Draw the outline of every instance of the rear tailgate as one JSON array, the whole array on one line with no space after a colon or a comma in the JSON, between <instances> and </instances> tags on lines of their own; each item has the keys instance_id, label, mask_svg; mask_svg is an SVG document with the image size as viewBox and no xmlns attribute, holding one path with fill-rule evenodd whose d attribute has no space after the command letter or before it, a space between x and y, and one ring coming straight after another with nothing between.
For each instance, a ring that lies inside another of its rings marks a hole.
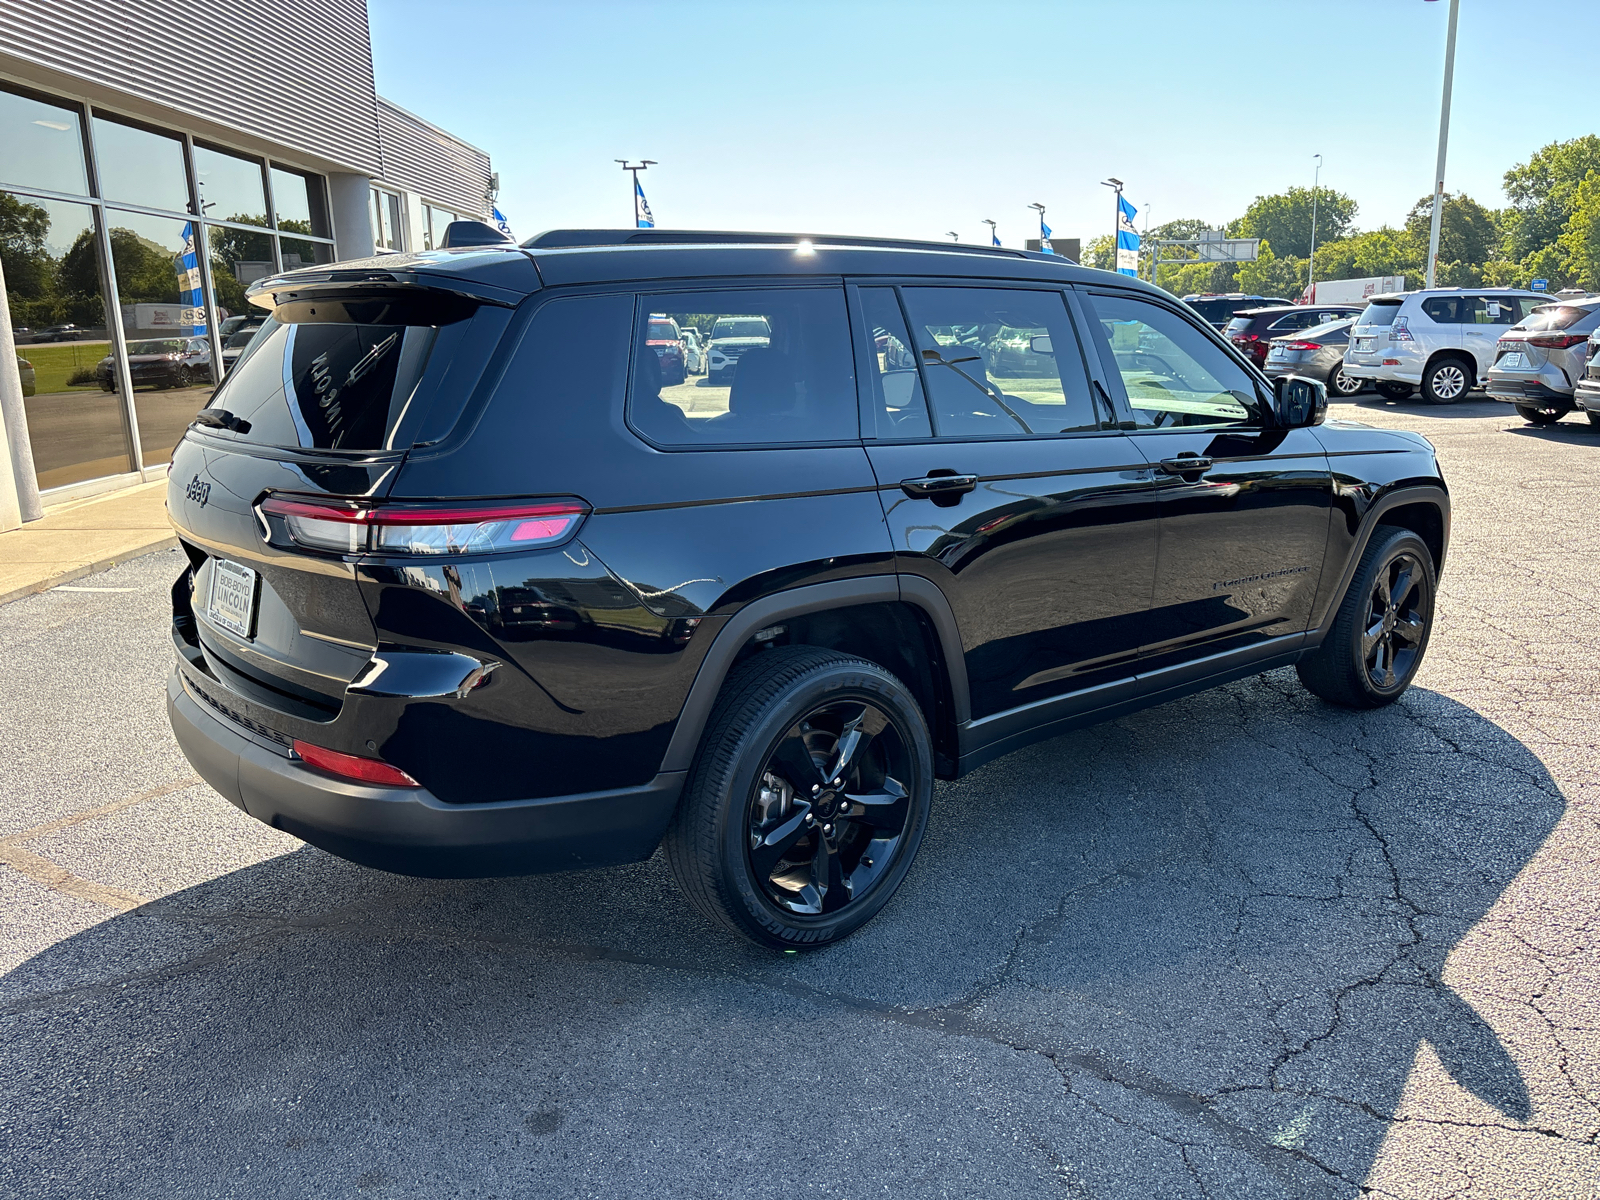
<instances>
[{"instance_id":1,"label":"rear tailgate","mask_svg":"<svg viewBox=\"0 0 1600 1200\"><path fill-rule=\"evenodd\" d=\"M357 501L386 497L411 445L443 436L455 422L506 328L512 311L506 303L428 286L387 282L342 285L336 281L278 292L273 313L175 451L167 489L169 514L190 559L191 569L174 589L175 634L214 679L260 706L303 720L331 720L340 712L346 687L369 662L378 641L355 577L355 554L308 551L272 537L259 507L267 495Z\"/></svg>"}]
</instances>

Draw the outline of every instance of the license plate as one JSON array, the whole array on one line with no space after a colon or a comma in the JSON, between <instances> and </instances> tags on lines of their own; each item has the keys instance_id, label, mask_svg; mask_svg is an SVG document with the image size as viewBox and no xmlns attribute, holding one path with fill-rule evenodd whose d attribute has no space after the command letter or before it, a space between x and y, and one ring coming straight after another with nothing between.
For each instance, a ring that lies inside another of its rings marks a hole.
<instances>
[{"instance_id":1,"label":"license plate","mask_svg":"<svg viewBox=\"0 0 1600 1200\"><path fill-rule=\"evenodd\" d=\"M210 603L208 614L214 624L242 638L250 638L255 604L257 574L254 570L224 559L215 559L213 563Z\"/></svg>"},{"instance_id":2,"label":"license plate","mask_svg":"<svg viewBox=\"0 0 1600 1200\"><path fill-rule=\"evenodd\" d=\"M1375 347L1375 338L1369 337L1358 337L1355 341L1355 346L1356 350L1369 351Z\"/></svg>"},{"instance_id":3,"label":"license plate","mask_svg":"<svg viewBox=\"0 0 1600 1200\"><path fill-rule=\"evenodd\" d=\"M1508 369L1521 368L1523 364L1523 354L1519 352L1509 352L1502 355L1495 365L1502 369Z\"/></svg>"},{"instance_id":4,"label":"license plate","mask_svg":"<svg viewBox=\"0 0 1600 1200\"><path fill-rule=\"evenodd\" d=\"M1277 347L1269 349L1268 358L1280 360L1287 357L1288 352L1285 348Z\"/></svg>"}]
</instances>

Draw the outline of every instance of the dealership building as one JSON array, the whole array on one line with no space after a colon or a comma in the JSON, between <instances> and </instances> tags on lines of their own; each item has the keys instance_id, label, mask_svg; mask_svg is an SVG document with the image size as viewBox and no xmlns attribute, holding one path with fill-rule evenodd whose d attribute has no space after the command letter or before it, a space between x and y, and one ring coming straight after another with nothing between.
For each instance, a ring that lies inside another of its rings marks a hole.
<instances>
[{"instance_id":1,"label":"dealership building","mask_svg":"<svg viewBox=\"0 0 1600 1200\"><path fill-rule=\"evenodd\" d=\"M0 259L16 349L15 386L0 386L0 401L12 396L6 462L19 496L36 488L46 504L161 477L174 446L259 318L243 299L247 285L280 269L436 246L447 223L460 216L486 218L493 207L494 179L487 154L376 95L365 0L290 0L265 7L208 0L148 0L131 9L100 0L0 0L0 236Z\"/></svg>"}]
</instances>

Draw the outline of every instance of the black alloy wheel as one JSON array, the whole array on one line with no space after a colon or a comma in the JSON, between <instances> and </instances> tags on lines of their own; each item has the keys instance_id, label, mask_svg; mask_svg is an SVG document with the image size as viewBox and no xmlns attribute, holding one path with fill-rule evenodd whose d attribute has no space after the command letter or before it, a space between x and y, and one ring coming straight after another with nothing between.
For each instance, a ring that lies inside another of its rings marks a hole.
<instances>
[{"instance_id":1,"label":"black alloy wheel","mask_svg":"<svg viewBox=\"0 0 1600 1200\"><path fill-rule=\"evenodd\" d=\"M188 365L180 365L177 370L175 376L175 386L178 388L187 388L193 386L193 373L191 369Z\"/></svg>"},{"instance_id":2,"label":"black alloy wheel","mask_svg":"<svg viewBox=\"0 0 1600 1200\"><path fill-rule=\"evenodd\" d=\"M1329 372L1327 384L1330 395L1340 398L1347 398L1354 395L1360 391L1364 381L1348 374L1342 361Z\"/></svg>"},{"instance_id":3,"label":"black alloy wheel","mask_svg":"<svg viewBox=\"0 0 1600 1200\"><path fill-rule=\"evenodd\" d=\"M1562 408L1516 404L1514 406L1518 414L1529 423L1539 426L1546 426L1557 422L1565 415L1568 410Z\"/></svg>"},{"instance_id":4,"label":"black alloy wheel","mask_svg":"<svg viewBox=\"0 0 1600 1200\"><path fill-rule=\"evenodd\" d=\"M932 790L931 740L916 701L900 681L876 664L819 648L786 647L759 652L740 666L724 686L664 845L676 879L696 909L756 943L783 949L827 944L857 929L886 905L911 865L926 825Z\"/></svg>"},{"instance_id":5,"label":"black alloy wheel","mask_svg":"<svg viewBox=\"0 0 1600 1200\"><path fill-rule=\"evenodd\" d=\"M1410 397L1413 390L1412 385L1399 381L1390 381L1386 380L1377 382L1376 387L1380 394L1389 399L1396 400L1402 400Z\"/></svg>"},{"instance_id":6,"label":"black alloy wheel","mask_svg":"<svg viewBox=\"0 0 1600 1200\"><path fill-rule=\"evenodd\" d=\"M1419 536L1409 530L1380 525L1373 535L1324 641L1296 666L1301 681L1311 692L1332 703L1351 708L1375 708L1394 702L1410 684L1425 654L1433 623L1436 577L1431 552Z\"/></svg>"}]
</instances>

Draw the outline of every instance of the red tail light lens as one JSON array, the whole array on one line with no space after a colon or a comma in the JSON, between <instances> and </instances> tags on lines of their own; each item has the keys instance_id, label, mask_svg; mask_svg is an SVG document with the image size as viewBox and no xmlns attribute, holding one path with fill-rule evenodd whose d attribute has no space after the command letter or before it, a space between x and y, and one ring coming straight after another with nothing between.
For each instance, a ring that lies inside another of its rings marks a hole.
<instances>
[{"instance_id":1,"label":"red tail light lens","mask_svg":"<svg viewBox=\"0 0 1600 1200\"><path fill-rule=\"evenodd\" d=\"M1530 336L1526 339L1528 344L1545 348L1567 349L1586 341L1588 334L1549 333Z\"/></svg>"},{"instance_id":2,"label":"red tail light lens","mask_svg":"<svg viewBox=\"0 0 1600 1200\"><path fill-rule=\"evenodd\" d=\"M1297 341L1282 344L1284 349L1295 351L1313 351L1321 349L1320 344L1303 341Z\"/></svg>"},{"instance_id":3,"label":"red tail light lens","mask_svg":"<svg viewBox=\"0 0 1600 1200\"><path fill-rule=\"evenodd\" d=\"M317 746L295 739L292 744L294 753L310 766L343 779L385 786L415 788L421 786L405 772L381 760L352 755Z\"/></svg>"},{"instance_id":4,"label":"red tail light lens","mask_svg":"<svg viewBox=\"0 0 1600 1200\"><path fill-rule=\"evenodd\" d=\"M342 554L378 554L404 556L436 556L492 553L554 546L573 536L590 508L576 499L440 504L403 502L375 503L269 495L257 506L271 532L277 520L295 545Z\"/></svg>"}]
</instances>

